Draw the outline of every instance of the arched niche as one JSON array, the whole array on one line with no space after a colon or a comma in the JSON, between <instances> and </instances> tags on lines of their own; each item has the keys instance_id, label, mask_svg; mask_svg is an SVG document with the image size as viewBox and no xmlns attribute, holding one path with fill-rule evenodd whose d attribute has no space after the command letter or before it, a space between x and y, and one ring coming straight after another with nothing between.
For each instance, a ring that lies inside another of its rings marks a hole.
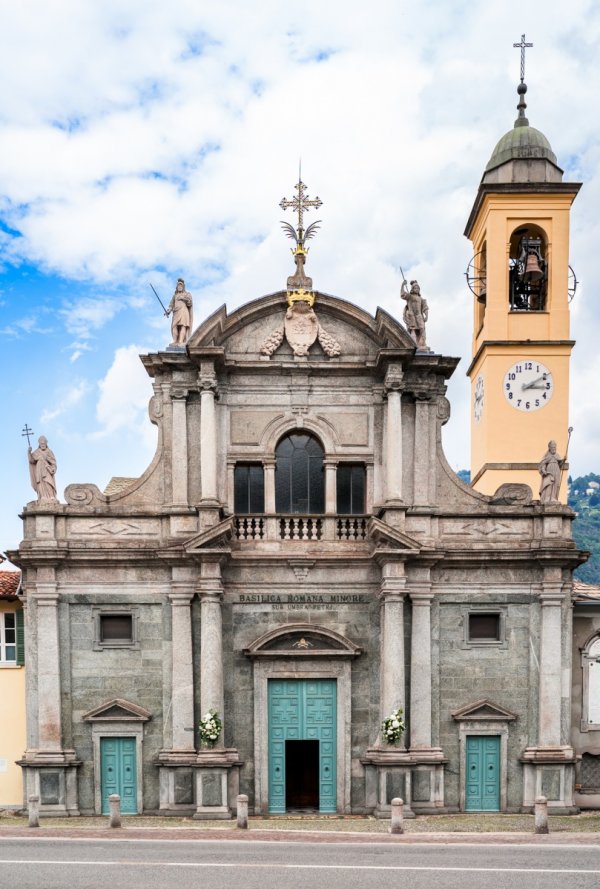
<instances>
[{"instance_id":1,"label":"arched niche","mask_svg":"<svg viewBox=\"0 0 600 889\"><path fill-rule=\"evenodd\" d=\"M583 696L582 707L582 717L581 728L582 732L596 731L600 732L600 634L596 633L588 639L582 651L582 669L583 673L582 692Z\"/></svg>"},{"instance_id":2,"label":"arched niche","mask_svg":"<svg viewBox=\"0 0 600 889\"><path fill-rule=\"evenodd\" d=\"M509 305L512 312L528 312L545 311L547 307L549 261L548 252L548 238L544 229L534 223L517 226L511 234L509 241Z\"/></svg>"}]
</instances>

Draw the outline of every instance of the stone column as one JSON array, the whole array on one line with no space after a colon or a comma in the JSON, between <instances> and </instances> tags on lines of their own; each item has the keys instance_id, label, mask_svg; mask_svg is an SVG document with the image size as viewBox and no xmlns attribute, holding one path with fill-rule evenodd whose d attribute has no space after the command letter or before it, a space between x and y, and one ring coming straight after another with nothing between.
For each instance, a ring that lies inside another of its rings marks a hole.
<instances>
[{"instance_id":1,"label":"stone column","mask_svg":"<svg viewBox=\"0 0 600 889\"><path fill-rule=\"evenodd\" d=\"M390 712L398 707L405 708L404 629L403 617L405 588L404 566L403 562L389 561L382 565L381 597L382 605L382 631L380 676L381 698L380 702L382 719L388 716Z\"/></svg>"},{"instance_id":2,"label":"stone column","mask_svg":"<svg viewBox=\"0 0 600 889\"><path fill-rule=\"evenodd\" d=\"M337 512L337 492L336 488L337 482L337 461L324 460L325 486L325 514L334 516Z\"/></svg>"},{"instance_id":3,"label":"stone column","mask_svg":"<svg viewBox=\"0 0 600 889\"><path fill-rule=\"evenodd\" d=\"M174 591L169 595L172 613L172 750L179 752L194 751L194 703L191 604L193 592L186 588L188 584L179 584L175 582L172 586Z\"/></svg>"},{"instance_id":4,"label":"stone column","mask_svg":"<svg viewBox=\"0 0 600 889\"><path fill-rule=\"evenodd\" d=\"M217 437L215 400L216 396L216 379L213 366L203 362L199 380L201 397L201 428L200 441L201 451L200 455L201 471L201 501L215 506L217 502Z\"/></svg>"},{"instance_id":5,"label":"stone column","mask_svg":"<svg viewBox=\"0 0 600 889\"><path fill-rule=\"evenodd\" d=\"M172 482L172 504L178 506L188 506L188 461L186 408L187 404L187 390L176 390L171 393L172 405L172 441L171 458L172 464L171 468Z\"/></svg>"},{"instance_id":6,"label":"stone column","mask_svg":"<svg viewBox=\"0 0 600 889\"><path fill-rule=\"evenodd\" d=\"M561 679L562 651L561 640L563 592L557 589L552 591L545 589L540 598L541 606L541 630L539 676L539 734L538 743L541 747L561 745L561 708L562 698Z\"/></svg>"},{"instance_id":7,"label":"stone column","mask_svg":"<svg viewBox=\"0 0 600 889\"><path fill-rule=\"evenodd\" d=\"M38 582L34 596L37 608L38 656L38 712L39 746L40 752L62 752L60 655L58 621L58 596L55 582Z\"/></svg>"},{"instance_id":8,"label":"stone column","mask_svg":"<svg viewBox=\"0 0 600 889\"><path fill-rule=\"evenodd\" d=\"M430 748L432 739L431 650L431 603L434 595L429 591L414 590L410 594L412 609L410 703L410 750Z\"/></svg>"},{"instance_id":9,"label":"stone column","mask_svg":"<svg viewBox=\"0 0 600 889\"><path fill-rule=\"evenodd\" d=\"M415 505L427 505L429 501L429 478L431 470L430 463L429 430L429 400L418 396L415 403L415 427L414 450L414 486L413 501Z\"/></svg>"},{"instance_id":10,"label":"stone column","mask_svg":"<svg viewBox=\"0 0 600 889\"><path fill-rule=\"evenodd\" d=\"M222 720L224 712L223 655L221 602L223 593L219 561L212 562L202 561L201 574L198 586L201 604L201 653L200 670L201 696L201 716L211 709L216 710ZM223 736L220 737L218 746L223 746Z\"/></svg>"},{"instance_id":11,"label":"stone column","mask_svg":"<svg viewBox=\"0 0 600 889\"><path fill-rule=\"evenodd\" d=\"M263 460L264 474L264 491L265 501L264 508L267 515L274 515L276 510L275 487L275 473L276 465L274 460Z\"/></svg>"},{"instance_id":12,"label":"stone column","mask_svg":"<svg viewBox=\"0 0 600 889\"><path fill-rule=\"evenodd\" d=\"M386 502L402 502L402 427L401 404L401 387L403 375L400 366L390 365L387 371L384 386L387 397L385 457L386 476L385 493Z\"/></svg>"}]
</instances>

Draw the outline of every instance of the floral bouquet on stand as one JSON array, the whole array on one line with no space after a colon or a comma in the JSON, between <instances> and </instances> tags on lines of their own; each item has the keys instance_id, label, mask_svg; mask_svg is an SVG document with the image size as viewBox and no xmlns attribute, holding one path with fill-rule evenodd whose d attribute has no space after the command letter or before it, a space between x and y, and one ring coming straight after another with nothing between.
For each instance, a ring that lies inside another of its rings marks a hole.
<instances>
[{"instance_id":1,"label":"floral bouquet on stand","mask_svg":"<svg viewBox=\"0 0 600 889\"><path fill-rule=\"evenodd\" d=\"M382 723L382 734L386 743L391 745L399 742L405 729L405 724L403 718L403 708L397 708L391 712L389 716L384 719Z\"/></svg>"},{"instance_id":2,"label":"floral bouquet on stand","mask_svg":"<svg viewBox=\"0 0 600 889\"><path fill-rule=\"evenodd\" d=\"M199 723L199 733L202 746L214 747L222 731L222 722L216 710L211 709L203 716Z\"/></svg>"}]
</instances>

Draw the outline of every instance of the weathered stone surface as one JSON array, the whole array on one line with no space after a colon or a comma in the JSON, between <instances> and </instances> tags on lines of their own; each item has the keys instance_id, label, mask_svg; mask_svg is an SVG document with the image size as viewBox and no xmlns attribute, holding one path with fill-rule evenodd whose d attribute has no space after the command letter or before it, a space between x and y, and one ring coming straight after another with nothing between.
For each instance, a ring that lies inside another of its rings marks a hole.
<instances>
[{"instance_id":1,"label":"weathered stone surface","mask_svg":"<svg viewBox=\"0 0 600 889\"><path fill-rule=\"evenodd\" d=\"M510 491L495 499L478 494L454 476L441 449L441 427L450 415L445 386L457 360L416 349L404 328L382 310L374 318L344 301L317 293L317 316L340 348L340 356L326 356L317 338L305 356L294 356L286 341L268 357L259 350L286 310L284 294L273 294L229 314L221 308L189 337L186 349L142 356L149 375L150 420L158 427L157 453L143 476L104 495L92 484L68 485L65 504L32 504L26 508L24 541L14 560L24 568L28 601L28 747L24 761L31 792L41 793L41 811L99 812L102 738L130 739L135 745L139 811L186 811L229 818L239 791L248 796L250 811L268 808L268 682L329 678L337 683L335 800L338 812L387 812L394 796L425 811L464 806L464 746L469 732L502 737L501 808L518 810L546 768L544 795L566 794L571 700L564 678L571 666L568 588L578 557L570 537L571 513L563 507L540 506ZM322 447L326 482L322 510L276 511L281 484L275 449L291 433L314 436ZM265 512L235 509L235 464L264 466ZM364 468L365 501L341 515L340 466ZM405 707L406 731L399 749L381 745L381 719L397 706ZM216 709L224 727L214 750L199 750L198 722L208 709ZM133 638L101 638L102 615L130 615ZM470 639L470 614L497 615L499 639ZM280 631L300 647L259 645L262 636ZM107 708L98 721L89 715L116 699L130 702L129 710ZM463 709L485 698L494 706L468 716ZM560 768L538 759L563 750Z\"/></svg>"}]
</instances>

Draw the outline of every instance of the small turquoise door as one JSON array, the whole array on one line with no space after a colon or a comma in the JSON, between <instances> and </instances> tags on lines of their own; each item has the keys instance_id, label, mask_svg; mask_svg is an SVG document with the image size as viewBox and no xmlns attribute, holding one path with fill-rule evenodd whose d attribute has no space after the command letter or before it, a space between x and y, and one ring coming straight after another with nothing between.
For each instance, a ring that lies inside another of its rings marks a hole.
<instances>
[{"instance_id":1,"label":"small turquoise door","mask_svg":"<svg viewBox=\"0 0 600 889\"><path fill-rule=\"evenodd\" d=\"M466 751L466 794L465 805L466 811L500 811L500 736L467 736Z\"/></svg>"},{"instance_id":2,"label":"small turquoise door","mask_svg":"<svg viewBox=\"0 0 600 889\"><path fill-rule=\"evenodd\" d=\"M109 806L108 797L112 794L119 794L121 801L121 813L126 814L137 814L136 743L135 738L100 738L102 814L109 814Z\"/></svg>"},{"instance_id":3,"label":"small turquoise door","mask_svg":"<svg viewBox=\"0 0 600 889\"><path fill-rule=\"evenodd\" d=\"M316 680L270 680L268 684L269 754L269 813L282 813L286 812L286 747L289 755L293 745L286 746L287 741L310 741L318 743L318 808L320 813L336 813L336 680Z\"/></svg>"}]
</instances>

